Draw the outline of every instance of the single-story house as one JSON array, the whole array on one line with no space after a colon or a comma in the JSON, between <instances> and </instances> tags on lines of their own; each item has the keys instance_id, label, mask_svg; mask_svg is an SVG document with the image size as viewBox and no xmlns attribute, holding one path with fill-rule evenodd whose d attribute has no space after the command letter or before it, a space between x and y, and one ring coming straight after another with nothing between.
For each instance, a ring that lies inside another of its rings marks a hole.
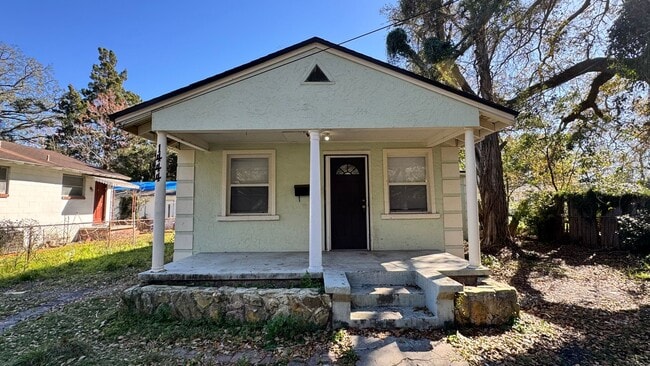
<instances>
[{"instance_id":1,"label":"single-story house","mask_svg":"<svg viewBox=\"0 0 650 366\"><path fill-rule=\"evenodd\" d=\"M157 141L160 161L166 161L167 146L178 150L176 225L174 261L199 253L212 252L309 252L309 262L304 265L311 272L323 271L323 251L361 250L365 251L428 250L464 257L463 226L468 227L469 265L480 265L476 177L474 148L466 150L467 190L462 192L459 170L459 150L494 132L512 124L518 112L319 38L312 38L261 58L113 114L112 118L128 132ZM162 247L164 223L160 220L154 223L153 271L163 270ZM165 168L163 163L158 169L156 210L164 210ZM462 220L462 194L467 198L467 223Z\"/></svg>"},{"instance_id":2,"label":"single-story house","mask_svg":"<svg viewBox=\"0 0 650 366\"><path fill-rule=\"evenodd\" d=\"M127 182L130 177L90 166L80 161L53 151L21 145L6 141L0 141L0 220L31 220L39 225L51 226L52 230L47 230L48 235L56 236L64 233L70 240L74 239L80 227L98 225L104 225L110 218L113 186L138 188ZM54 240L58 238L42 238L46 240Z\"/></svg>"}]
</instances>

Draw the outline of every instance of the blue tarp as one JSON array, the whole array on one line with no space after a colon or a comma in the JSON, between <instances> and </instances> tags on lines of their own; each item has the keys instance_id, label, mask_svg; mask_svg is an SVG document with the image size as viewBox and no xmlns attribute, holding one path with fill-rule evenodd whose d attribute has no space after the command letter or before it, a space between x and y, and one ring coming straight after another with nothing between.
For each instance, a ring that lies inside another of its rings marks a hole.
<instances>
[{"instance_id":1,"label":"blue tarp","mask_svg":"<svg viewBox=\"0 0 650 366\"><path fill-rule=\"evenodd\" d=\"M140 187L139 188L139 192L149 192L155 190L155 182L130 182ZM176 192L176 181L167 181L166 184L166 192L171 193ZM121 187L115 187L113 191L118 192L128 191L129 189Z\"/></svg>"}]
</instances>

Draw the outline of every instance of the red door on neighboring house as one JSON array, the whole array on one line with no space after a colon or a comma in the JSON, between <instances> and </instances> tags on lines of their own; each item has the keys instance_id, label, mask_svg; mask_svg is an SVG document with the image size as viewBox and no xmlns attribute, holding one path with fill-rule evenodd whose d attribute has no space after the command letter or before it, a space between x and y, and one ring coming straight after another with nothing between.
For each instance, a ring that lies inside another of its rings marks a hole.
<instances>
[{"instance_id":1,"label":"red door on neighboring house","mask_svg":"<svg viewBox=\"0 0 650 366\"><path fill-rule=\"evenodd\" d=\"M107 185L99 182L95 182L94 197L93 222L94 223L103 223L105 218L105 209L106 197Z\"/></svg>"}]
</instances>

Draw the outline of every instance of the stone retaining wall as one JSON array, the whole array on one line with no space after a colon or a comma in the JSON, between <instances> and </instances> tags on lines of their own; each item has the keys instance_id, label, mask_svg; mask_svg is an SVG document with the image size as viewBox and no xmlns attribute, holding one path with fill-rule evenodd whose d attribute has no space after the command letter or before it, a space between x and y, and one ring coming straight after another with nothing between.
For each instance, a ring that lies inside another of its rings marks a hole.
<instances>
[{"instance_id":1,"label":"stone retaining wall","mask_svg":"<svg viewBox=\"0 0 650 366\"><path fill-rule=\"evenodd\" d=\"M322 326L328 325L332 306L329 295L320 293L315 289L288 288L276 289L243 288L231 287L207 287L152 285L130 287L122 295L123 304L128 310L144 314L154 314L162 307L168 309L172 317L180 319L232 319L250 322L267 321L277 315L293 315Z\"/></svg>"}]
</instances>

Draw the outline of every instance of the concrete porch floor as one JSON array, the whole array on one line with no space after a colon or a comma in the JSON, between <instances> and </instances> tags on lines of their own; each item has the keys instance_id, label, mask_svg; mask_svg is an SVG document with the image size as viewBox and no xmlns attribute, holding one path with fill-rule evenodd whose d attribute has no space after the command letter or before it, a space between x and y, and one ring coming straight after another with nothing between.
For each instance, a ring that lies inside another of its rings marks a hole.
<instances>
[{"instance_id":1,"label":"concrete porch floor","mask_svg":"<svg viewBox=\"0 0 650 366\"><path fill-rule=\"evenodd\" d=\"M300 279L306 274L309 260L308 252L248 252L234 253L199 253L165 265L165 271L158 272L148 271L139 274L139 279L145 282L244 280L277 279ZM332 251L323 253L323 271L363 272L380 271L410 271L428 269L437 271L448 276L488 276L490 271L486 268L470 268L468 261L444 252L420 251ZM315 273L319 278L323 273Z\"/></svg>"}]
</instances>

